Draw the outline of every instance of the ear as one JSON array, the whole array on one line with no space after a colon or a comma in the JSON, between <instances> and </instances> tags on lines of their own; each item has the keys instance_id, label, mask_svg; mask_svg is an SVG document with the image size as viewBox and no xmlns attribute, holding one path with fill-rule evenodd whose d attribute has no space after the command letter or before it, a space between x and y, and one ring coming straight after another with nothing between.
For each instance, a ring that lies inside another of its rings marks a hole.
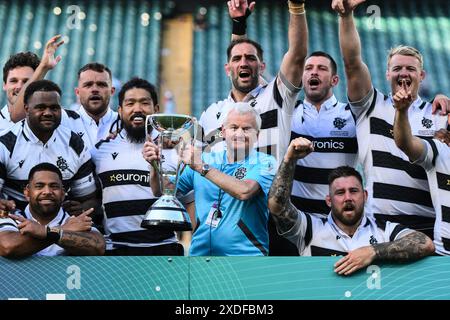
<instances>
[{"instance_id":1,"label":"ear","mask_svg":"<svg viewBox=\"0 0 450 320\"><path fill-rule=\"evenodd\" d=\"M114 94L116 90L116 88L115 87L111 87L111 96L114 95Z\"/></svg>"},{"instance_id":2,"label":"ear","mask_svg":"<svg viewBox=\"0 0 450 320\"><path fill-rule=\"evenodd\" d=\"M366 203L368 198L368 194L367 190L364 190L364 202Z\"/></svg>"},{"instance_id":3,"label":"ear","mask_svg":"<svg viewBox=\"0 0 450 320\"><path fill-rule=\"evenodd\" d=\"M7 83L3 82L3 90L6 91L6 84Z\"/></svg>"},{"instance_id":4,"label":"ear","mask_svg":"<svg viewBox=\"0 0 450 320\"><path fill-rule=\"evenodd\" d=\"M265 62L261 62L260 65L260 69L259 74L262 75L263 75L264 71L265 73L266 68L266 64Z\"/></svg>"},{"instance_id":5,"label":"ear","mask_svg":"<svg viewBox=\"0 0 450 320\"><path fill-rule=\"evenodd\" d=\"M159 104L155 104L157 105L154 105L154 111L155 113L159 113L160 112L160 108Z\"/></svg>"},{"instance_id":6,"label":"ear","mask_svg":"<svg viewBox=\"0 0 450 320\"><path fill-rule=\"evenodd\" d=\"M225 126L223 125L222 124L221 131L223 139L225 139L226 133Z\"/></svg>"},{"instance_id":7,"label":"ear","mask_svg":"<svg viewBox=\"0 0 450 320\"><path fill-rule=\"evenodd\" d=\"M425 70L422 70L420 76L420 80L423 81L425 79L426 75L426 74Z\"/></svg>"},{"instance_id":8,"label":"ear","mask_svg":"<svg viewBox=\"0 0 450 320\"><path fill-rule=\"evenodd\" d=\"M331 79L331 83L334 88L339 82L339 80L340 80L338 75L333 75Z\"/></svg>"},{"instance_id":9,"label":"ear","mask_svg":"<svg viewBox=\"0 0 450 320\"><path fill-rule=\"evenodd\" d=\"M331 208L331 199L330 195L326 195L325 201L326 201L327 206Z\"/></svg>"},{"instance_id":10,"label":"ear","mask_svg":"<svg viewBox=\"0 0 450 320\"><path fill-rule=\"evenodd\" d=\"M385 75L387 80L390 81L390 74L388 69L387 68Z\"/></svg>"},{"instance_id":11,"label":"ear","mask_svg":"<svg viewBox=\"0 0 450 320\"><path fill-rule=\"evenodd\" d=\"M122 106L118 106L117 112L118 112L121 119L123 119L122 114L123 111Z\"/></svg>"},{"instance_id":12,"label":"ear","mask_svg":"<svg viewBox=\"0 0 450 320\"><path fill-rule=\"evenodd\" d=\"M75 93L78 98L79 95L79 89L77 86L74 90Z\"/></svg>"},{"instance_id":13,"label":"ear","mask_svg":"<svg viewBox=\"0 0 450 320\"><path fill-rule=\"evenodd\" d=\"M23 191L25 198L27 202L30 202L30 196L29 185L27 184L24 189Z\"/></svg>"},{"instance_id":14,"label":"ear","mask_svg":"<svg viewBox=\"0 0 450 320\"><path fill-rule=\"evenodd\" d=\"M29 112L29 108L27 104L24 104L24 109L27 116Z\"/></svg>"},{"instance_id":15,"label":"ear","mask_svg":"<svg viewBox=\"0 0 450 320\"><path fill-rule=\"evenodd\" d=\"M231 76L230 75L231 68L230 67L228 63L227 62L224 66L224 69L226 73L227 77Z\"/></svg>"}]
</instances>

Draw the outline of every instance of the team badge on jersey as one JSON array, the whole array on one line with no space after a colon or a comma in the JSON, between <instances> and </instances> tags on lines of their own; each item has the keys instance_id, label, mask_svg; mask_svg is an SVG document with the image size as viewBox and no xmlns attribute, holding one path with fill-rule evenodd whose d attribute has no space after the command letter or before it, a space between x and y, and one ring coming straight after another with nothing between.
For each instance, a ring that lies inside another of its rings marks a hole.
<instances>
[{"instance_id":1,"label":"team badge on jersey","mask_svg":"<svg viewBox=\"0 0 450 320\"><path fill-rule=\"evenodd\" d=\"M345 127L346 123L346 120L338 117L336 117L333 122L334 127L340 130Z\"/></svg>"},{"instance_id":2,"label":"team badge on jersey","mask_svg":"<svg viewBox=\"0 0 450 320\"><path fill-rule=\"evenodd\" d=\"M245 176L247 171L247 168L243 167L241 167L237 169L234 175L235 175L235 176L238 180L242 180Z\"/></svg>"},{"instance_id":3,"label":"team badge on jersey","mask_svg":"<svg viewBox=\"0 0 450 320\"><path fill-rule=\"evenodd\" d=\"M372 235L371 234L369 241L369 242L371 245L376 244L378 243L377 239Z\"/></svg>"},{"instance_id":4,"label":"team badge on jersey","mask_svg":"<svg viewBox=\"0 0 450 320\"><path fill-rule=\"evenodd\" d=\"M423 117L422 122L423 127L428 128L426 129L430 129L432 127L433 123L434 122L430 119L426 119L428 118Z\"/></svg>"},{"instance_id":5,"label":"team badge on jersey","mask_svg":"<svg viewBox=\"0 0 450 320\"><path fill-rule=\"evenodd\" d=\"M71 171L68 165L66 160L61 156L59 156L56 163L57 167L63 172L67 171L66 170L73 174L74 174L73 171Z\"/></svg>"}]
</instances>

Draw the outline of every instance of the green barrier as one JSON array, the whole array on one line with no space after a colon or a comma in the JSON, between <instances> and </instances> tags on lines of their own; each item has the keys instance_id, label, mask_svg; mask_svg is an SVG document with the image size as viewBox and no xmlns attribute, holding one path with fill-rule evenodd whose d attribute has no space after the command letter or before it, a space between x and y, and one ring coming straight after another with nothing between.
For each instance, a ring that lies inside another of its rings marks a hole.
<instances>
[{"instance_id":1,"label":"green barrier","mask_svg":"<svg viewBox=\"0 0 450 320\"><path fill-rule=\"evenodd\" d=\"M282 300L328 299L337 300L396 299L407 300L422 299L427 300L450 299L450 257L430 257L414 263L399 265L387 264L373 265L349 277L338 276L333 271L333 265L339 257L127 257L55 257L53 258L30 258L22 260L8 260L0 257L0 299L22 299L43 300L47 299L88 300L225 300Z\"/></svg>"}]
</instances>

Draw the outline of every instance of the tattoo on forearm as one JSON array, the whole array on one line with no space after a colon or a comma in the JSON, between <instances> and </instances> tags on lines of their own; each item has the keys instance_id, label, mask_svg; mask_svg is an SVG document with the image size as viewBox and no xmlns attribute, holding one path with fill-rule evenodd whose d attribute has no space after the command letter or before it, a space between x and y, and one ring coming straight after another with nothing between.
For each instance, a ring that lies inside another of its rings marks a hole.
<instances>
[{"instance_id":1,"label":"tattoo on forearm","mask_svg":"<svg viewBox=\"0 0 450 320\"><path fill-rule=\"evenodd\" d=\"M427 248L427 237L425 234L418 232L414 232L407 235L396 241L377 244L373 246L375 250L376 255L376 259L381 260L387 260L404 262L405 261L418 259L430 254L429 250Z\"/></svg>"},{"instance_id":2,"label":"tattoo on forearm","mask_svg":"<svg viewBox=\"0 0 450 320\"><path fill-rule=\"evenodd\" d=\"M297 209L292 204L290 200L295 169L296 163L297 162L293 161L288 163L282 162L270 189L269 196L269 200L274 202L282 209L273 215L280 230L286 231L291 229L297 219Z\"/></svg>"},{"instance_id":3,"label":"tattoo on forearm","mask_svg":"<svg viewBox=\"0 0 450 320\"><path fill-rule=\"evenodd\" d=\"M90 251L94 248L101 248L102 244L98 237L93 234L82 232L76 232L68 231L63 233L63 237L60 242L61 246L62 246L66 249L71 250L69 249L74 249L78 251Z\"/></svg>"}]
</instances>

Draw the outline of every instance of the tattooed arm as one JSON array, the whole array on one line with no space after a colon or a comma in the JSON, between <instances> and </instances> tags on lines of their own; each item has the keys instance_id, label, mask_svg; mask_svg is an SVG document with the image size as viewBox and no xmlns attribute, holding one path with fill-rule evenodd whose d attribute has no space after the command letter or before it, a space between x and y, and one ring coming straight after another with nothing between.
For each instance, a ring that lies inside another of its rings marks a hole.
<instances>
[{"instance_id":1,"label":"tattooed arm","mask_svg":"<svg viewBox=\"0 0 450 320\"><path fill-rule=\"evenodd\" d=\"M417 260L426 256L433 254L435 249L432 240L423 233L417 231L413 231L395 241L376 244L359 248L348 253L348 255L339 260L335 265L335 272L341 275L349 275L354 272L369 265L375 261L405 262L408 261Z\"/></svg>"},{"instance_id":2,"label":"tattooed arm","mask_svg":"<svg viewBox=\"0 0 450 320\"><path fill-rule=\"evenodd\" d=\"M313 151L312 143L308 140L303 138L297 138L291 142L271 186L268 199L268 206L271 213L275 220L280 231L288 231L293 227L297 219L297 209L292 204L290 200L295 169L297 159L303 158Z\"/></svg>"},{"instance_id":3,"label":"tattooed arm","mask_svg":"<svg viewBox=\"0 0 450 320\"><path fill-rule=\"evenodd\" d=\"M63 231L63 234L61 238L58 243L58 245L65 249L69 255L78 255L82 256L97 255L103 255L105 251L105 241L102 234L95 231L85 232Z\"/></svg>"}]
</instances>

